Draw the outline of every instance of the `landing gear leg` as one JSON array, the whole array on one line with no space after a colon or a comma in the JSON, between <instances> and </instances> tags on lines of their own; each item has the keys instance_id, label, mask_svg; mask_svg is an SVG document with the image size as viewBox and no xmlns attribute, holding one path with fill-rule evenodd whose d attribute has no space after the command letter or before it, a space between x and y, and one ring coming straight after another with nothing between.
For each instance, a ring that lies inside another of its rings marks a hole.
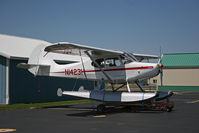
<instances>
[{"instance_id":1,"label":"landing gear leg","mask_svg":"<svg viewBox=\"0 0 199 133\"><path fill-rule=\"evenodd\" d=\"M131 92L128 82L127 81L127 86L128 92Z\"/></svg>"},{"instance_id":2,"label":"landing gear leg","mask_svg":"<svg viewBox=\"0 0 199 133\"><path fill-rule=\"evenodd\" d=\"M112 87L112 91L115 92L121 88L125 86L125 84L123 84L117 88L115 89L113 84L110 86Z\"/></svg>"},{"instance_id":3,"label":"landing gear leg","mask_svg":"<svg viewBox=\"0 0 199 133\"><path fill-rule=\"evenodd\" d=\"M135 82L142 92L144 92L144 91L140 85L139 84L137 80L136 82Z\"/></svg>"}]
</instances>

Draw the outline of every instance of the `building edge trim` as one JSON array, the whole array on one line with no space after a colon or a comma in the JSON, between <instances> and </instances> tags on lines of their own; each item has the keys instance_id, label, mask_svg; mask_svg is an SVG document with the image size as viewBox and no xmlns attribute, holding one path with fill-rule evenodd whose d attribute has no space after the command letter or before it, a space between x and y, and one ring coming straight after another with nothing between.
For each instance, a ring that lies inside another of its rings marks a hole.
<instances>
[{"instance_id":1,"label":"building edge trim","mask_svg":"<svg viewBox=\"0 0 199 133\"><path fill-rule=\"evenodd\" d=\"M9 104L9 74L10 60L8 59L6 59L6 104Z\"/></svg>"},{"instance_id":2,"label":"building edge trim","mask_svg":"<svg viewBox=\"0 0 199 133\"><path fill-rule=\"evenodd\" d=\"M163 70L164 69L199 69L199 66L164 66Z\"/></svg>"},{"instance_id":3,"label":"building edge trim","mask_svg":"<svg viewBox=\"0 0 199 133\"><path fill-rule=\"evenodd\" d=\"M199 91L199 86L158 86L158 90L161 91Z\"/></svg>"}]
</instances>

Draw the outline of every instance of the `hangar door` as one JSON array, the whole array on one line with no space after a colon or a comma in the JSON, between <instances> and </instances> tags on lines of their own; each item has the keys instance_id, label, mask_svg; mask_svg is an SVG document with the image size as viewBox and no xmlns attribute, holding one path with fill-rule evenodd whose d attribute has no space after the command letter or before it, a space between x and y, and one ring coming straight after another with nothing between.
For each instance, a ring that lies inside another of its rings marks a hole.
<instances>
[{"instance_id":1,"label":"hangar door","mask_svg":"<svg viewBox=\"0 0 199 133\"><path fill-rule=\"evenodd\" d=\"M5 58L1 56L0 57L0 104L6 104L6 58Z\"/></svg>"}]
</instances>

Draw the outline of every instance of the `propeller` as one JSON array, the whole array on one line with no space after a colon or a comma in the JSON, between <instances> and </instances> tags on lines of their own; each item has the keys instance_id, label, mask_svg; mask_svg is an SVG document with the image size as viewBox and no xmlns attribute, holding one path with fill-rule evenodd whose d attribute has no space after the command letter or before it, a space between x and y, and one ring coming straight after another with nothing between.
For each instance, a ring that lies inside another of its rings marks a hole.
<instances>
[{"instance_id":1,"label":"propeller","mask_svg":"<svg viewBox=\"0 0 199 133\"><path fill-rule=\"evenodd\" d=\"M162 68L164 67L161 67L160 70L160 81L161 87L163 84L163 72Z\"/></svg>"}]
</instances>

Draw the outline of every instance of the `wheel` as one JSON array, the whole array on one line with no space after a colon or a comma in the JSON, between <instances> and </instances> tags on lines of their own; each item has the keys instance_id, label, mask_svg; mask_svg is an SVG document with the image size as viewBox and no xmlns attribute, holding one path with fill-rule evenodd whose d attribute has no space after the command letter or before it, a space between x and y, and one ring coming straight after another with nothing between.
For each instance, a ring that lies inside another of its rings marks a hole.
<instances>
[{"instance_id":1,"label":"wheel","mask_svg":"<svg viewBox=\"0 0 199 133\"><path fill-rule=\"evenodd\" d=\"M168 107L166 107L166 111L169 112L173 111L172 110L172 108Z\"/></svg>"},{"instance_id":2,"label":"wheel","mask_svg":"<svg viewBox=\"0 0 199 133\"><path fill-rule=\"evenodd\" d=\"M104 113L106 108L104 104L101 104L97 106L97 112L102 113Z\"/></svg>"}]
</instances>

